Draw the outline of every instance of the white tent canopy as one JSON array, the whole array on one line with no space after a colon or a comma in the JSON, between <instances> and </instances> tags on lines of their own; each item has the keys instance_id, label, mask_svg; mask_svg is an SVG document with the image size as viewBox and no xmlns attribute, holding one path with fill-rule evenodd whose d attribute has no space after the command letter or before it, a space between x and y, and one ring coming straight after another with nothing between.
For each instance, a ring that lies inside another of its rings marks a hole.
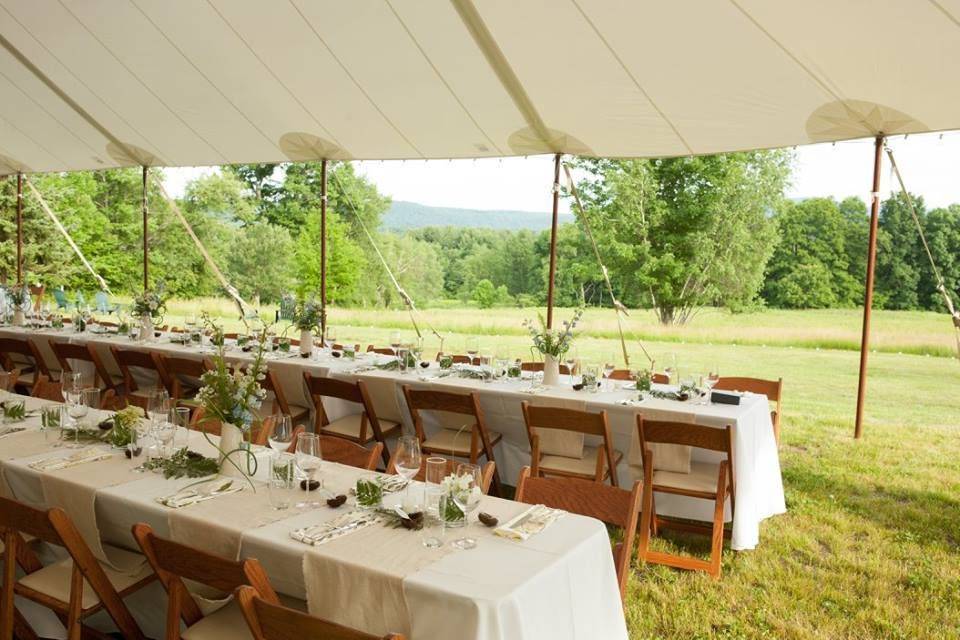
<instances>
[{"instance_id":1,"label":"white tent canopy","mask_svg":"<svg viewBox=\"0 0 960 640\"><path fill-rule=\"evenodd\" d=\"M775 0L280 0L0 0L0 172L75 170L138 165L177 166L320 159L460 158L558 152L586 155L656 157L787 146L876 135L960 128L960 0Z\"/></svg>"}]
</instances>

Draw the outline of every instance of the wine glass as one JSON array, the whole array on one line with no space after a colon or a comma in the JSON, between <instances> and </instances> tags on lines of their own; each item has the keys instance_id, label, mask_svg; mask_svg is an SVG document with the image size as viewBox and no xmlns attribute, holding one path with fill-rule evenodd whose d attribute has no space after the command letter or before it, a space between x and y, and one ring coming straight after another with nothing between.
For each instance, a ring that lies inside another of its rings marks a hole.
<instances>
[{"instance_id":1,"label":"wine glass","mask_svg":"<svg viewBox=\"0 0 960 640\"><path fill-rule=\"evenodd\" d=\"M328 325L326 329L327 337L327 347L332 350L336 341L336 329L332 326Z\"/></svg>"},{"instance_id":2,"label":"wine glass","mask_svg":"<svg viewBox=\"0 0 960 640\"><path fill-rule=\"evenodd\" d=\"M390 345L396 353L399 348L401 344L401 335L399 331L391 331L389 341L390 339Z\"/></svg>"},{"instance_id":3,"label":"wine glass","mask_svg":"<svg viewBox=\"0 0 960 640\"><path fill-rule=\"evenodd\" d=\"M148 399L147 412L154 426L167 419L170 408L169 403L169 395L165 389L157 388L150 392Z\"/></svg>"},{"instance_id":4,"label":"wine glass","mask_svg":"<svg viewBox=\"0 0 960 640\"><path fill-rule=\"evenodd\" d=\"M715 366L707 375L702 378L702 386L706 388L705 398L703 404L708 405L712 403L712 390L719 381L719 375Z\"/></svg>"},{"instance_id":5,"label":"wine glass","mask_svg":"<svg viewBox=\"0 0 960 640\"><path fill-rule=\"evenodd\" d=\"M275 414L273 417L273 428L268 437L268 442L271 448L277 452L284 452L289 448L293 437L292 419L290 415L286 414Z\"/></svg>"},{"instance_id":6,"label":"wine glass","mask_svg":"<svg viewBox=\"0 0 960 640\"><path fill-rule=\"evenodd\" d=\"M77 448L81 446L80 441L80 431L82 427L83 420L87 415L90 407L83 402L83 391L71 390L65 393L65 398L68 408L68 414L72 422L73 436L73 441L65 445L69 448Z\"/></svg>"},{"instance_id":7,"label":"wine glass","mask_svg":"<svg viewBox=\"0 0 960 640\"><path fill-rule=\"evenodd\" d=\"M304 500L296 505L299 507L306 507L319 506L319 501L309 499L311 485L314 480L314 476L321 466L322 458L319 435L311 433L302 433L298 435L295 456L296 466L305 477L304 490Z\"/></svg>"},{"instance_id":8,"label":"wine glass","mask_svg":"<svg viewBox=\"0 0 960 640\"><path fill-rule=\"evenodd\" d=\"M420 469L422 457L419 439L415 436L401 436L398 440L395 456L395 465L397 473L407 481L403 502L403 507L408 513L416 507L409 502L409 489L410 481L416 476Z\"/></svg>"},{"instance_id":9,"label":"wine glass","mask_svg":"<svg viewBox=\"0 0 960 640\"><path fill-rule=\"evenodd\" d=\"M679 381L679 376L676 353L671 353L668 360L668 365L663 372L667 375L669 385L676 385Z\"/></svg>"},{"instance_id":10,"label":"wine glass","mask_svg":"<svg viewBox=\"0 0 960 640\"><path fill-rule=\"evenodd\" d=\"M161 458L169 458L171 454L171 445L174 439L176 431L176 424L170 420L169 417L159 419L154 428L155 436L159 445Z\"/></svg>"},{"instance_id":11,"label":"wine glass","mask_svg":"<svg viewBox=\"0 0 960 640\"><path fill-rule=\"evenodd\" d=\"M603 375L606 381L604 386L605 390L610 390L610 377L616 369L615 358L613 355L608 355L607 359L604 361L603 370Z\"/></svg>"},{"instance_id":12,"label":"wine glass","mask_svg":"<svg viewBox=\"0 0 960 640\"><path fill-rule=\"evenodd\" d=\"M478 507L482 497L482 479L480 467L474 464L460 463L455 470L456 484L450 496L456 505L464 513L465 527L469 527L469 514ZM463 550L473 549L478 545L475 538L466 535L451 542L452 545Z\"/></svg>"},{"instance_id":13,"label":"wine glass","mask_svg":"<svg viewBox=\"0 0 960 640\"><path fill-rule=\"evenodd\" d=\"M79 393L83 388L83 377L81 372L71 372L63 372L63 388L65 392L70 391Z\"/></svg>"},{"instance_id":14,"label":"wine glass","mask_svg":"<svg viewBox=\"0 0 960 640\"><path fill-rule=\"evenodd\" d=\"M472 336L465 339L465 349L468 355L470 356L471 364L475 364L474 363L476 356L479 351L479 341L477 337Z\"/></svg>"},{"instance_id":15,"label":"wine glass","mask_svg":"<svg viewBox=\"0 0 960 640\"><path fill-rule=\"evenodd\" d=\"M576 351L568 350L564 362L568 371L568 375L574 375L577 371L578 367L577 366L579 359Z\"/></svg>"}]
</instances>

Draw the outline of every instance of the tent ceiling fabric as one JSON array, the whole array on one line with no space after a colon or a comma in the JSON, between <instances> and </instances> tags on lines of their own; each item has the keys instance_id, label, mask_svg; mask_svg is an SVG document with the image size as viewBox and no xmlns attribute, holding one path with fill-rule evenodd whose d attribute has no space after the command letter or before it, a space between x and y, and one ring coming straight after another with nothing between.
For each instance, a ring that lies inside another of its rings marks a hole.
<instances>
[{"instance_id":1,"label":"tent ceiling fabric","mask_svg":"<svg viewBox=\"0 0 960 640\"><path fill-rule=\"evenodd\" d=\"M280 0L0 0L0 173L92 169L142 164L184 166L318 159L468 158L556 152L613 157L658 157L778 147L891 133L960 129L960 85L952 80L960 70L960 0L810 0L794 3L747 0Z\"/></svg>"}]
</instances>

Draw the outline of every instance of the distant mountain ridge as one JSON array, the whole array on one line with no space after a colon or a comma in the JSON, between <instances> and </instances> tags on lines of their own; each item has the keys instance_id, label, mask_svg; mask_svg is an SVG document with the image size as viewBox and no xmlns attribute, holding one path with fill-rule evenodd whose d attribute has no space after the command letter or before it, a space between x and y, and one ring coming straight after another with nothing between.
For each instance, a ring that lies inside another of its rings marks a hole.
<instances>
[{"instance_id":1,"label":"distant mountain ridge","mask_svg":"<svg viewBox=\"0 0 960 640\"><path fill-rule=\"evenodd\" d=\"M516 210L485 210L430 206L404 201L394 201L381 222L381 229L399 231L430 226L474 227L495 229L516 230L527 229L537 231L551 228L551 214ZM574 221L574 215L567 213L563 213L558 217L561 224Z\"/></svg>"}]
</instances>

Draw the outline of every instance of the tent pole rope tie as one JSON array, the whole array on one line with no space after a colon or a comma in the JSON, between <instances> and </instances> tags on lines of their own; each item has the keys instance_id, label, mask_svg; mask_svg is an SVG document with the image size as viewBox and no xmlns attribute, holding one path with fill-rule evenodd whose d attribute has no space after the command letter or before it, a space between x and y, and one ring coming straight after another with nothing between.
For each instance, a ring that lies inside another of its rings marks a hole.
<instances>
[{"instance_id":1,"label":"tent pole rope tie","mask_svg":"<svg viewBox=\"0 0 960 640\"><path fill-rule=\"evenodd\" d=\"M174 200L168 194L156 174L151 174L151 178L188 234L221 285L235 302L239 308L241 319L246 326L246 311L252 308L244 302L236 288L230 284L211 257Z\"/></svg>"},{"instance_id":2,"label":"tent pole rope tie","mask_svg":"<svg viewBox=\"0 0 960 640\"><path fill-rule=\"evenodd\" d=\"M337 183L339 190L371 245L398 294L407 308L410 319L418 338L422 339L422 334L416 318L417 313L421 315L421 319L434 336L441 340L441 352L444 338L422 315L416 307L413 300L402 287L384 257L374 238L363 221L358 209L334 171L328 172Z\"/></svg>"},{"instance_id":3,"label":"tent pole rope tie","mask_svg":"<svg viewBox=\"0 0 960 640\"><path fill-rule=\"evenodd\" d=\"M98 274L90 264L58 218L49 207L30 179L25 176L26 183L46 214L51 218L57 228L65 238L70 246L86 268L98 282L101 289L112 296L112 293L104 279Z\"/></svg>"},{"instance_id":4,"label":"tent pole rope tie","mask_svg":"<svg viewBox=\"0 0 960 640\"><path fill-rule=\"evenodd\" d=\"M960 361L960 313L956 309L952 299L946 287L945 282L933 256L926 238L912 199L907 189L894 157L892 149L885 144L885 150L890 160L892 172L896 177L906 201L923 246L927 255L937 283L937 289L942 295L946 306L951 316L956 333L957 349L957 357Z\"/></svg>"},{"instance_id":5,"label":"tent pole rope tie","mask_svg":"<svg viewBox=\"0 0 960 640\"><path fill-rule=\"evenodd\" d=\"M587 216L574 182L568 165L564 163L563 167L567 178L568 188L573 196L577 207L580 213L580 218L583 224L585 234L590 241L595 256L599 265L615 311L620 341L625 363L628 369L630 365L621 316L629 316L627 309L615 296L608 270L601 257L598 246L593 235ZM652 367L655 361L638 338L638 344Z\"/></svg>"}]
</instances>

